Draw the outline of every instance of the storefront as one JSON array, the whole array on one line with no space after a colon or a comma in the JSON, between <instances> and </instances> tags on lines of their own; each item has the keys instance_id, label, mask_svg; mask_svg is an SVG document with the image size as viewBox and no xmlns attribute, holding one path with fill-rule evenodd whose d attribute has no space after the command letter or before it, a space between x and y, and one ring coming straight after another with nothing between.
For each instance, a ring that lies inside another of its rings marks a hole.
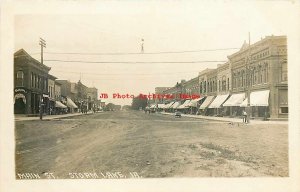
<instances>
[{"instance_id":1,"label":"storefront","mask_svg":"<svg viewBox=\"0 0 300 192\"><path fill-rule=\"evenodd\" d=\"M69 113L73 113L77 111L78 108L77 105L72 101L73 100L67 97L66 100L66 106L68 107L68 111Z\"/></svg>"},{"instance_id":2,"label":"storefront","mask_svg":"<svg viewBox=\"0 0 300 192\"><path fill-rule=\"evenodd\" d=\"M212 103L215 97L216 96L207 96L204 101L200 106L199 109L201 111L199 111L201 115L210 115L210 112L207 107Z\"/></svg>"},{"instance_id":3,"label":"storefront","mask_svg":"<svg viewBox=\"0 0 300 192\"><path fill-rule=\"evenodd\" d=\"M192 101L190 100L185 100L185 102L176 108L185 114L188 113L189 109L189 108L188 104Z\"/></svg>"},{"instance_id":4,"label":"storefront","mask_svg":"<svg viewBox=\"0 0 300 192\"><path fill-rule=\"evenodd\" d=\"M251 115L253 117L265 117L265 118L269 117L269 96L270 90L264 90L262 91L255 91L250 93L250 97Z\"/></svg>"},{"instance_id":5,"label":"storefront","mask_svg":"<svg viewBox=\"0 0 300 192\"><path fill-rule=\"evenodd\" d=\"M213 115L222 116L223 116L227 113L226 112L224 108L222 108L222 104L226 101L229 96L229 94L225 94L227 95L218 95L214 100L209 106L208 108L211 109L213 109Z\"/></svg>"},{"instance_id":6,"label":"storefront","mask_svg":"<svg viewBox=\"0 0 300 192\"><path fill-rule=\"evenodd\" d=\"M67 110L67 106L66 106L59 101L55 101L54 115L55 114L63 114L65 110L66 108Z\"/></svg>"},{"instance_id":7,"label":"storefront","mask_svg":"<svg viewBox=\"0 0 300 192\"><path fill-rule=\"evenodd\" d=\"M14 91L14 113L17 114L26 114L27 112L27 107L28 103L27 100L28 100L26 94L27 96L28 91L26 89L22 88L16 88Z\"/></svg>"},{"instance_id":8,"label":"storefront","mask_svg":"<svg viewBox=\"0 0 300 192\"><path fill-rule=\"evenodd\" d=\"M242 114L242 110L241 106L242 104L245 99L245 93L240 93L236 94L232 94L229 98L223 105L223 106L226 110L228 113L225 115L236 116L241 116ZM244 106L245 108L247 105L247 103L245 103Z\"/></svg>"}]
</instances>

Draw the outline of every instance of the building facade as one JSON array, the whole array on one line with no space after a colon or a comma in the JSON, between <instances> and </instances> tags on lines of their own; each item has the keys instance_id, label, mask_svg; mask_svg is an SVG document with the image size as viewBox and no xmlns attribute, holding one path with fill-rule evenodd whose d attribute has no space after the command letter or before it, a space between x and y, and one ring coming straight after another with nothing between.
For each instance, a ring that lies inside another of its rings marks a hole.
<instances>
[{"instance_id":1,"label":"building facade","mask_svg":"<svg viewBox=\"0 0 300 192\"><path fill-rule=\"evenodd\" d=\"M46 108L45 109L47 110L47 114L53 114L55 107L55 81L57 78L55 76L48 74L48 94L49 92L48 96L49 96L47 100Z\"/></svg>"},{"instance_id":2,"label":"building facade","mask_svg":"<svg viewBox=\"0 0 300 192\"><path fill-rule=\"evenodd\" d=\"M232 93L237 93L242 92L246 93L246 97L248 98L248 105L252 107L250 112L253 117L259 117L266 116L272 118L288 118L288 84L287 61L287 41L286 36L268 36L261 40L251 45L244 43L240 51L229 56L228 58L231 64L232 81ZM255 99L253 96L254 92L268 91L268 103L264 105L258 105L254 106ZM250 101L252 97L254 101Z\"/></svg>"},{"instance_id":3,"label":"building facade","mask_svg":"<svg viewBox=\"0 0 300 192\"><path fill-rule=\"evenodd\" d=\"M170 87L156 87L155 90L155 94L158 95L162 95L164 92L165 91L168 89L172 88ZM162 98L155 98L155 102L156 104L161 103L163 103L164 99Z\"/></svg>"},{"instance_id":4,"label":"building facade","mask_svg":"<svg viewBox=\"0 0 300 192\"><path fill-rule=\"evenodd\" d=\"M164 91L165 94L172 94L177 95L181 93L194 93L191 87L195 87L194 83L198 79L199 90L200 95L205 98L204 102L200 105L199 110L200 114L208 115L233 116L239 116L244 109L252 118L284 119L288 119L288 82L287 41L286 36L268 36L251 45L244 42L240 50L235 53L228 56L228 62L221 64L215 69L206 69L200 72L198 76L187 82L178 84L175 86ZM173 100L180 100L176 96ZM199 91L194 88L195 92Z\"/></svg>"},{"instance_id":5,"label":"building facade","mask_svg":"<svg viewBox=\"0 0 300 192\"><path fill-rule=\"evenodd\" d=\"M51 68L41 63L35 59L30 56L23 48L14 54L14 114L38 114L40 109L41 104L44 104L45 100L49 97L48 94L48 74Z\"/></svg>"}]
</instances>

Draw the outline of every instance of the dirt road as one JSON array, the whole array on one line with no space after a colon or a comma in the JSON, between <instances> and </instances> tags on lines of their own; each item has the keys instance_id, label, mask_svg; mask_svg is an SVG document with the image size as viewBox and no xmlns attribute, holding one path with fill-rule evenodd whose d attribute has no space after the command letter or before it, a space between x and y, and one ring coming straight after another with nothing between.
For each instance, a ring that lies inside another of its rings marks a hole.
<instances>
[{"instance_id":1,"label":"dirt road","mask_svg":"<svg viewBox=\"0 0 300 192\"><path fill-rule=\"evenodd\" d=\"M122 111L118 112L106 112L46 121L22 121L16 122L16 179L63 178L85 178L136 178L140 177L147 178L176 177L211 177L278 176L288 176L288 130L286 125L247 125L237 124L233 125L226 123L188 118L180 118L159 114L148 114L138 111Z\"/></svg>"}]
</instances>

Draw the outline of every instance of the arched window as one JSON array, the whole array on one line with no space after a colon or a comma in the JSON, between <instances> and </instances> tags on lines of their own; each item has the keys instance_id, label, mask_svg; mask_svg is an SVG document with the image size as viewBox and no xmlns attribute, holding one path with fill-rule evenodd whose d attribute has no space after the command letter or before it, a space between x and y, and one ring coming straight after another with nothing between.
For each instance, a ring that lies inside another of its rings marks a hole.
<instances>
[{"instance_id":1,"label":"arched window","mask_svg":"<svg viewBox=\"0 0 300 192\"><path fill-rule=\"evenodd\" d=\"M227 90L229 90L229 86L230 88L229 84L230 86L229 82L230 84L229 79L229 78L227 78Z\"/></svg>"},{"instance_id":2,"label":"arched window","mask_svg":"<svg viewBox=\"0 0 300 192\"><path fill-rule=\"evenodd\" d=\"M284 60L281 64L281 81L287 81L288 79L288 75L287 62L285 61Z\"/></svg>"},{"instance_id":3,"label":"arched window","mask_svg":"<svg viewBox=\"0 0 300 192\"><path fill-rule=\"evenodd\" d=\"M200 84L200 91L201 95L203 93L202 90L203 92L202 87L202 81Z\"/></svg>"},{"instance_id":4,"label":"arched window","mask_svg":"<svg viewBox=\"0 0 300 192\"><path fill-rule=\"evenodd\" d=\"M262 69L260 64L258 67L258 84L262 83Z\"/></svg>"},{"instance_id":5,"label":"arched window","mask_svg":"<svg viewBox=\"0 0 300 192\"><path fill-rule=\"evenodd\" d=\"M244 70L242 70L241 75L241 87L245 86L244 85L244 78L245 80L244 75Z\"/></svg>"},{"instance_id":6,"label":"arched window","mask_svg":"<svg viewBox=\"0 0 300 192\"><path fill-rule=\"evenodd\" d=\"M16 78L16 86L24 86L24 75L23 71L17 71Z\"/></svg>"},{"instance_id":7,"label":"arched window","mask_svg":"<svg viewBox=\"0 0 300 192\"><path fill-rule=\"evenodd\" d=\"M257 84L257 70L255 66L253 71L254 75L254 79L253 83L254 85Z\"/></svg>"},{"instance_id":8,"label":"arched window","mask_svg":"<svg viewBox=\"0 0 300 192\"><path fill-rule=\"evenodd\" d=\"M222 91L225 91L226 89L226 77L224 75L222 78Z\"/></svg>"}]
</instances>

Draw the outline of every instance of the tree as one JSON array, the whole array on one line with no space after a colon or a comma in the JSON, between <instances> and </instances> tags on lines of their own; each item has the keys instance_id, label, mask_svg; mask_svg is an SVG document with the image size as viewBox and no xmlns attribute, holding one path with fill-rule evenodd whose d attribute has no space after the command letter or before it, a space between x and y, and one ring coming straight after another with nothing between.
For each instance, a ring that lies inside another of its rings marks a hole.
<instances>
[{"instance_id":1,"label":"tree","mask_svg":"<svg viewBox=\"0 0 300 192\"><path fill-rule=\"evenodd\" d=\"M143 98L138 96L136 98L135 96L132 100L132 106L131 104L132 109L137 110L141 109L140 108L144 109L147 105L148 104L148 100L147 98Z\"/></svg>"}]
</instances>

